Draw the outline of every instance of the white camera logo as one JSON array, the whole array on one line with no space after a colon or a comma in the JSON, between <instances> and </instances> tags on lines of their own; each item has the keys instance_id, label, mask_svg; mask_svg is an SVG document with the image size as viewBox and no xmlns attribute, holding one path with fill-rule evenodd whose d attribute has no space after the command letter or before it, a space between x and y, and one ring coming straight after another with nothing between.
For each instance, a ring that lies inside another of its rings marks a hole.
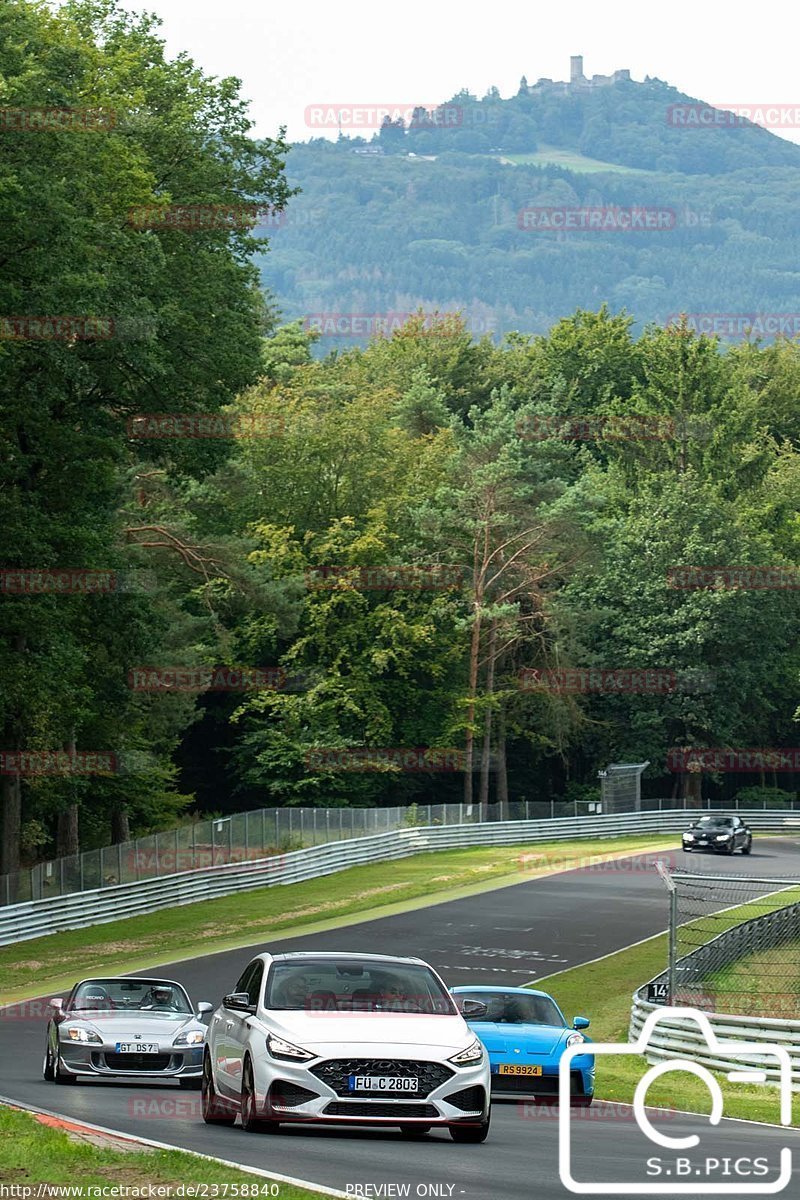
<instances>
[{"instance_id":1,"label":"white camera logo","mask_svg":"<svg viewBox=\"0 0 800 1200\"><path fill-rule=\"evenodd\" d=\"M585 1046L578 1044L567 1048L561 1057L559 1071L559 1166L561 1182L569 1192L581 1195L714 1195L775 1194L787 1187L792 1175L792 1152L787 1146L780 1150L780 1177L764 1183L734 1182L705 1182L695 1179L690 1183L619 1182L588 1183L575 1180L572 1175L570 1105L570 1065L574 1056L585 1052ZM735 1082L765 1082L766 1072L751 1063L774 1059L779 1069L780 1125L789 1126L792 1118L791 1061L787 1048L776 1044L758 1042L724 1041L718 1039L707 1016L695 1008L677 1007L650 1013L636 1043L592 1043L592 1055L644 1055L657 1024L667 1015L669 1020L690 1019L698 1024L708 1044L709 1058L728 1059L742 1058L746 1063L741 1070L728 1071L727 1078ZM707 1068L695 1062L678 1058L662 1062L650 1068L638 1083L632 1109L638 1126L650 1141L667 1150L678 1151L699 1146L700 1136L670 1137L653 1127L646 1111L646 1092L654 1081L669 1072L687 1071L700 1078L707 1086L712 1098L712 1111L707 1120L712 1127L718 1125L723 1115L723 1097L719 1083Z\"/></svg>"}]
</instances>

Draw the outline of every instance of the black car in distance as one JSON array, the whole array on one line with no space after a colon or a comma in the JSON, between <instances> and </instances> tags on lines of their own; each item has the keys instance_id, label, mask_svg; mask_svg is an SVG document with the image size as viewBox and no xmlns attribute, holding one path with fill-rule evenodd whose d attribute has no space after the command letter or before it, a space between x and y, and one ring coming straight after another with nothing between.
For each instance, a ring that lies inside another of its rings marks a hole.
<instances>
[{"instance_id":1,"label":"black car in distance","mask_svg":"<svg viewBox=\"0 0 800 1200\"><path fill-rule=\"evenodd\" d=\"M706 850L731 855L738 849L744 854L750 854L752 846L752 832L738 816L708 815L692 823L682 836L683 851Z\"/></svg>"}]
</instances>

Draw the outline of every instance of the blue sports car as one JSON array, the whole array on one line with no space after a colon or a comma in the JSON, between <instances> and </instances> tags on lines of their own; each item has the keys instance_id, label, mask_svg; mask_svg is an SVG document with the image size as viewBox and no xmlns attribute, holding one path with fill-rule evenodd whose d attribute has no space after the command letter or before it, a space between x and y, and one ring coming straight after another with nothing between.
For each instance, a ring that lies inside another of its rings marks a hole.
<instances>
[{"instance_id":1,"label":"blue sports car","mask_svg":"<svg viewBox=\"0 0 800 1200\"><path fill-rule=\"evenodd\" d=\"M461 986L451 989L460 1007L464 1000L476 1001L486 1006L486 1013L476 1016L464 1014L469 1024L489 1053L491 1068L491 1092L493 1098L512 1098L529 1097L546 1103L558 1100L559 1063L563 1051L576 1042L592 1043L582 1032L590 1023L585 1017L575 1017L571 1028L554 1000L547 993L519 987ZM572 1058L571 1075L571 1104L577 1107L591 1104L594 1092L595 1058L589 1050Z\"/></svg>"}]
</instances>

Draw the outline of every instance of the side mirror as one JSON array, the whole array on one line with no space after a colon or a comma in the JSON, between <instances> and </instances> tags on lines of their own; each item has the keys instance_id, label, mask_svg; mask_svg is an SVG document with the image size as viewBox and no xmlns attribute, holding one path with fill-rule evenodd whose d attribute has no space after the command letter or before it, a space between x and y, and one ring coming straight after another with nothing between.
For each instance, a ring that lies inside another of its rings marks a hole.
<instances>
[{"instance_id":1,"label":"side mirror","mask_svg":"<svg viewBox=\"0 0 800 1200\"><path fill-rule=\"evenodd\" d=\"M573 1029L580 1030L587 1028L590 1024L590 1020L582 1016L575 1016L573 1023Z\"/></svg>"},{"instance_id":2,"label":"side mirror","mask_svg":"<svg viewBox=\"0 0 800 1200\"><path fill-rule=\"evenodd\" d=\"M249 994L243 992L229 994L224 997L222 1002L224 1007L229 1010L254 1013L256 1009L250 1002Z\"/></svg>"},{"instance_id":3,"label":"side mirror","mask_svg":"<svg viewBox=\"0 0 800 1200\"><path fill-rule=\"evenodd\" d=\"M462 1015L466 1019L478 1019L486 1015L489 1006L484 1002L469 998L463 998L456 997L456 1003L458 1008Z\"/></svg>"},{"instance_id":4,"label":"side mirror","mask_svg":"<svg viewBox=\"0 0 800 1200\"><path fill-rule=\"evenodd\" d=\"M63 998L52 998L49 1002L49 1006L54 1009L57 1014L61 1014L63 1012L63 1008L64 1002Z\"/></svg>"},{"instance_id":5,"label":"side mirror","mask_svg":"<svg viewBox=\"0 0 800 1200\"><path fill-rule=\"evenodd\" d=\"M200 1002L197 1006L196 1016L199 1018L212 1012L214 1007L210 1002Z\"/></svg>"}]
</instances>

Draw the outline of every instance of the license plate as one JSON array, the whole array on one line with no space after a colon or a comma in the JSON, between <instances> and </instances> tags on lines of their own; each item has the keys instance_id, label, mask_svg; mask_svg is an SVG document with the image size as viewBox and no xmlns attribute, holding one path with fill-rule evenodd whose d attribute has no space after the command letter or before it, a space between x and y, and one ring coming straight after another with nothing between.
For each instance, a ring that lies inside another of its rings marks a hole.
<instances>
[{"instance_id":1,"label":"license plate","mask_svg":"<svg viewBox=\"0 0 800 1200\"><path fill-rule=\"evenodd\" d=\"M349 1089L353 1091L411 1093L418 1093L418 1077L382 1076L367 1076L349 1075Z\"/></svg>"},{"instance_id":2,"label":"license plate","mask_svg":"<svg viewBox=\"0 0 800 1200\"><path fill-rule=\"evenodd\" d=\"M115 1045L116 1054L159 1054L160 1048L157 1043L131 1042L120 1042Z\"/></svg>"},{"instance_id":3,"label":"license plate","mask_svg":"<svg viewBox=\"0 0 800 1200\"><path fill-rule=\"evenodd\" d=\"M525 1076L542 1076L542 1066L531 1064L500 1064L498 1070L498 1074L504 1075Z\"/></svg>"}]
</instances>

